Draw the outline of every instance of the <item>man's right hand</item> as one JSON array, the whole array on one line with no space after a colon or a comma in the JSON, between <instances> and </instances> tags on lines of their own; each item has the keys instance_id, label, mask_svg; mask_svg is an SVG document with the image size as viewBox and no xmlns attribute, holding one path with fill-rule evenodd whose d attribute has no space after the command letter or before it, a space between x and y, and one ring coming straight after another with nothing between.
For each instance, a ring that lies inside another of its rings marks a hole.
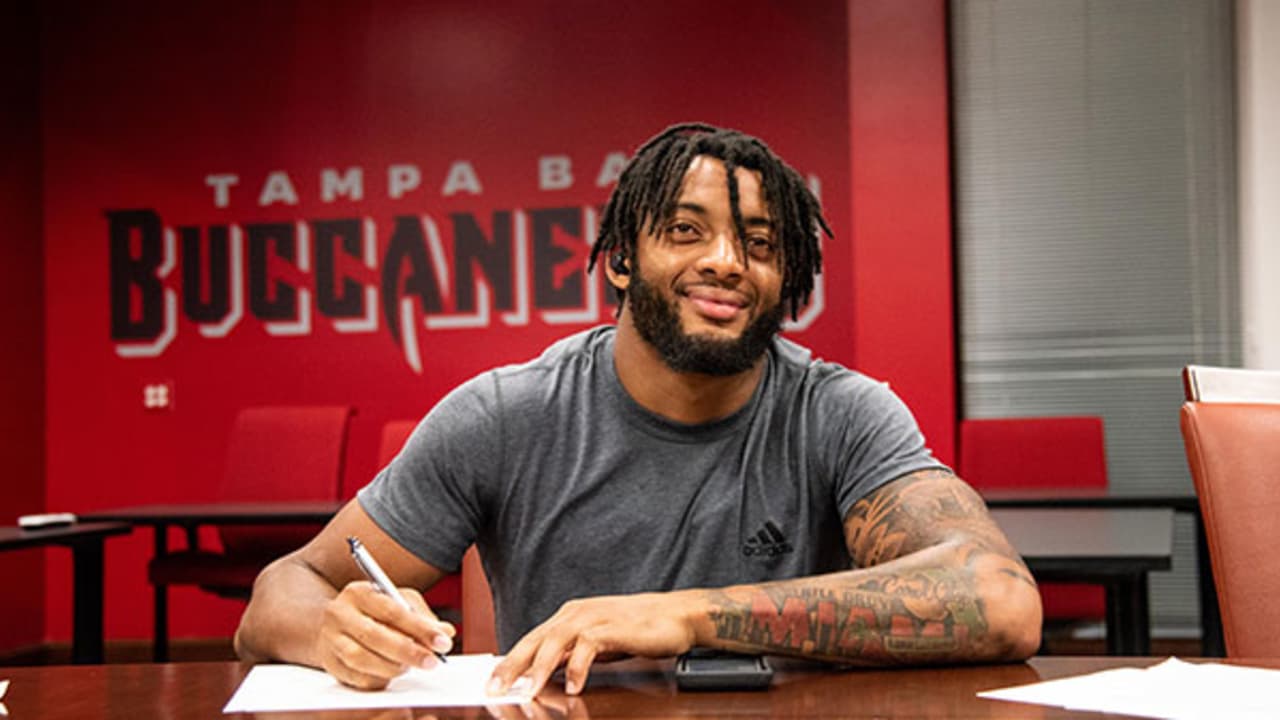
<instances>
[{"instance_id":1,"label":"man's right hand","mask_svg":"<svg viewBox=\"0 0 1280 720\"><path fill-rule=\"evenodd\" d=\"M452 624L439 620L427 605L418 591L406 588L399 589L413 610L406 609L365 580L347 583L340 593L326 604L322 624L316 642L316 655L322 668L344 684L363 689L380 689L411 666L432 669L440 662L432 650L446 654L452 647L456 630Z\"/></svg>"},{"instance_id":2,"label":"man's right hand","mask_svg":"<svg viewBox=\"0 0 1280 720\"><path fill-rule=\"evenodd\" d=\"M456 631L450 624L438 620L414 588L430 588L447 574L401 546L367 515L356 499L349 501L314 539L301 548L269 564L258 577L234 640L237 656L248 662L284 661L324 669L345 684L362 688L381 688L408 667L429 667L437 660L429 654L432 643L441 653L450 650ZM352 557L347 537L359 537L413 609L405 610L391 597L381 594L364 577Z\"/></svg>"}]
</instances>

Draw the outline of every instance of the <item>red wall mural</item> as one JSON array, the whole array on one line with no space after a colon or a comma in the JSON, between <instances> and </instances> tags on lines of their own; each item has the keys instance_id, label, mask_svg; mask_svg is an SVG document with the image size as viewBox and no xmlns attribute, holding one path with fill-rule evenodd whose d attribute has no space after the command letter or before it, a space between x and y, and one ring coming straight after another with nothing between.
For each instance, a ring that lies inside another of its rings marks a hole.
<instances>
[{"instance_id":1,"label":"red wall mural","mask_svg":"<svg viewBox=\"0 0 1280 720\"><path fill-rule=\"evenodd\" d=\"M597 215L623 159L644 139L672 122L693 119L737 127L764 138L817 187L837 238L825 244L826 273L814 303L789 334L821 355L887 378L915 406L934 446L949 459L953 419L942 6L834 0L796 5L721 0L668 7L577 3L388 2L355 5L281 2L258 6L197 2L158 9L133 6L46 11L43 62L44 195L49 509L81 511L129 504L216 500L223 445L234 413L248 404L345 403L355 406L344 487L348 496L372 477L378 434L387 420L418 417L452 387L486 367L528 359L557 337L612 319L611 299L600 278L581 273ZM148 532L108 542L107 633L112 638L149 637ZM229 634L242 606L194 592L175 591L171 603L175 637ZM65 560L51 556L47 575L49 636L67 639L70 597ZM894 113L923 113L924 121L900 126ZM883 95L904 71L907 85Z\"/></svg>"}]
</instances>

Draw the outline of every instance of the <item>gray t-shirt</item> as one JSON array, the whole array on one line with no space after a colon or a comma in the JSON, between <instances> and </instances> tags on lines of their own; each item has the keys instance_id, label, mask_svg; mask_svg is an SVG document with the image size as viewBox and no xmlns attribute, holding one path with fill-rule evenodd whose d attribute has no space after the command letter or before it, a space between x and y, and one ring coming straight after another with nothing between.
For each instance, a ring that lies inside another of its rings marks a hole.
<instances>
[{"instance_id":1,"label":"gray t-shirt","mask_svg":"<svg viewBox=\"0 0 1280 720\"><path fill-rule=\"evenodd\" d=\"M499 645L505 650L571 598L777 580L849 568L841 519L859 498L884 483L910 472L940 466L929 452L909 411L887 386L835 364L813 359L807 349L779 337L770 348L764 377L748 404L727 418L696 426L670 421L639 407L620 384L613 363L614 328L600 327L560 340L532 362L490 370L453 390L422 420L403 450L357 497L376 524L421 559L446 571L456 571L466 548L475 541L493 589Z\"/></svg>"}]
</instances>

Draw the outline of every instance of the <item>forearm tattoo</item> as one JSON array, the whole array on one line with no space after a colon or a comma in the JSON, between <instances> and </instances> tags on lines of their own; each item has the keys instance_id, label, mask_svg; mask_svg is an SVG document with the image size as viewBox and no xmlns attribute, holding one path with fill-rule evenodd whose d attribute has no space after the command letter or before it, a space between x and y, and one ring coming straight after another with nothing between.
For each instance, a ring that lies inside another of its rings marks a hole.
<instances>
[{"instance_id":1,"label":"forearm tattoo","mask_svg":"<svg viewBox=\"0 0 1280 720\"><path fill-rule=\"evenodd\" d=\"M960 658L984 637L988 627L975 565L984 563L1034 586L1034 581L987 514L981 499L965 484L943 471L927 471L894 481L858 502L845 520L845 535L858 571L714 592L711 617L718 637L734 644L775 652L850 661L915 663ZM908 555L931 547L933 555L916 563Z\"/></svg>"}]
</instances>

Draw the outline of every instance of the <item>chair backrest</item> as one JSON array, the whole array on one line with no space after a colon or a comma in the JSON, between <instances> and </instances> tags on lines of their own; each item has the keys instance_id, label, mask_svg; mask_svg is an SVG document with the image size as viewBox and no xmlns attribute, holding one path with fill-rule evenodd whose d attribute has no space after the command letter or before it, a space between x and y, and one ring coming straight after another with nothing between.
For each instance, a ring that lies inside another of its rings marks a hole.
<instances>
[{"instance_id":1,"label":"chair backrest","mask_svg":"<svg viewBox=\"0 0 1280 720\"><path fill-rule=\"evenodd\" d=\"M352 410L350 406L263 406L246 408L236 416L230 435L220 496L225 501L252 502L339 500L348 425ZM273 556L289 552L307 541L315 533L315 528L240 526L219 526L220 538L226 553L254 553Z\"/></svg>"},{"instance_id":2,"label":"chair backrest","mask_svg":"<svg viewBox=\"0 0 1280 720\"><path fill-rule=\"evenodd\" d=\"M461 570L462 636L463 649L468 653L498 653L498 644L496 638L496 621L491 588L488 582L476 547L472 545L464 556Z\"/></svg>"},{"instance_id":3,"label":"chair backrest","mask_svg":"<svg viewBox=\"0 0 1280 720\"><path fill-rule=\"evenodd\" d=\"M1187 401L1258 403L1280 403L1280 371L1255 370L1191 365L1183 369L1184 396Z\"/></svg>"},{"instance_id":4,"label":"chair backrest","mask_svg":"<svg viewBox=\"0 0 1280 720\"><path fill-rule=\"evenodd\" d=\"M1106 488L1108 484L1103 423L1100 417L1030 417L1026 418L968 419L960 422L959 475L977 489L1060 488Z\"/></svg>"},{"instance_id":5,"label":"chair backrest","mask_svg":"<svg viewBox=\"0 0 1280 720\"><path fill-rule=\"evenodd\" d=\"M1188 461L1200 504L1222 618L1227 654L1236 657L1280 656L1280 568L1275 549L1280 545L1280 422L1280 404L1255 404L1188 402L1181 410L1181 425Z\"/></svg>"},{"instance_id":6,"label":"chair backrest","mask_svg":"<svg viewBox=\"0 0 1280 720\"><path fill-rule=\"evenodd\" d=\"M1280 589L1280 565L1274 551L1280 541L1280 451L1280 372L1190 366L1184 370L1185 389L1189 400L1181 409L1181 427L1189 466L1199 500L1221 613L1227 654L1233 657L1280 656L1280 604L1274 600Z\"/></svg>"},{"instance_id":7,"label":"chair backrest","mask_svg":"<svg viewBox=\"0 0 1280 720\"><path fill-rule=\"evenodd\" d=\"M385 423L381 433L377 461L379 471L391 462L400 451L419 422L414 420L393 420Z\"/></svg>"}]
</instances>

